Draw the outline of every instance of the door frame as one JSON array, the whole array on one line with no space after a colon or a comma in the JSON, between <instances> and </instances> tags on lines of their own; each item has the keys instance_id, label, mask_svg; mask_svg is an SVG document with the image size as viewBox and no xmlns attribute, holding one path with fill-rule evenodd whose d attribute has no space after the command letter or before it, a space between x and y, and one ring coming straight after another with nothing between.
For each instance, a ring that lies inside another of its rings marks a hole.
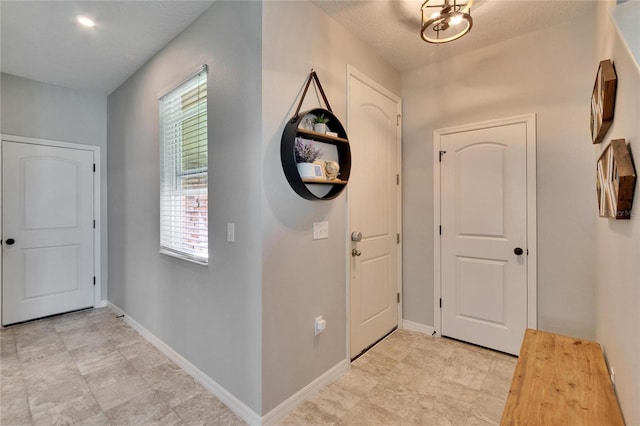
<instances>
[{"instance_id":1,"label":"door frame","mask_svg":"<svg viewBox=\"0 0 640 426\"><path fill-rule=\"evenodd\" d=\"M398 304L398 310L397 327L402 329L402 304L403 300L402 283L402 250L403 242L402 219L402 186L403 182L402 175L402 102L401 98L350 64L346 65L346 111L347 135L351 126L349 114L349 108L351 104L350 89L350 79L352 76L360 80L394 101L397 103L398 124L396 128L396 168L399 178L398 190L396 199L397 217L397 231L400 235L400 243L398 244L397 271L397 291L400 295L400 301ZM350 360L350 314L351 260L350 215L351 211L350 194L350 188L348 184L346 190L347 195L346 202L345 254L346 258L346 294L346 321L345 325L346 333L346 359Z\"/></svg>"},{"instance_id":2,"label":"door frame","mask_svg":"<svg viewBox=\"0 0 640 426\"><path fill-rule=\"evenodd\" d=\"M434 327L435 335L441 336L442 314L439 302L441 295L441 242L440 235L441 213L441 164L439 160L439 152L441 148L441 138L446 135L463 132L515 124L525 124L527 143L526 150L527 162L526 181L527 189L526 193L527 203L527 246L528 252L527 261L527 328L537 329L537 258L536 179L537 174L536 169L536 113L522 115L438 129L434 130L433 137L433 189L434 221L433 225L434 263Z\"/></svg>"},{"instance_id":3,"label":"door frame","mask_svg":"<svg viewBox=\"0 0 640 426\"><path fill-rule=\"evenodd\" d=\"M101 218L100 213L101 201L100 187L101 189L100 147L96 146L42 139L32 138L6 134L0 134L0 190L2 187L2 141L61 148L89 151L93 153L95 168L93 190L93 198L94 218L96 222L94 230L94 273L96 280L94 287L94 302L93 307L101 307L103 304L101 298L102 291L101 260ZM0 289L2 289L3 284L2 280L3 274L2 256L0 256ZM2 235L2 198L0 195L0 235ZM0 291L0 326L2 327L2 292Z\"/></svg>"}]
</instances>

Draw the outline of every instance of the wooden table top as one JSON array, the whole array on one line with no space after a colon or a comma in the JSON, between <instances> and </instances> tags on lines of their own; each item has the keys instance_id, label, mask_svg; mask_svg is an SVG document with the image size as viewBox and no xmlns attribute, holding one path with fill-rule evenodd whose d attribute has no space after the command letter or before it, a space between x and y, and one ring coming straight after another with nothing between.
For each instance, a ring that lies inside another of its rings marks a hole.
<instances>
[{"instance_id":1,"label":"wooden table top","mask_svg":"<svg viewBox=\"0 0 640 426\"><path fill-rule=\"evenodd\" d=\"M594 342L531 329L527 329L522 346L511 387L500 425L625 425L609 376L600 345Z\"/></svg>"}]
</instances>

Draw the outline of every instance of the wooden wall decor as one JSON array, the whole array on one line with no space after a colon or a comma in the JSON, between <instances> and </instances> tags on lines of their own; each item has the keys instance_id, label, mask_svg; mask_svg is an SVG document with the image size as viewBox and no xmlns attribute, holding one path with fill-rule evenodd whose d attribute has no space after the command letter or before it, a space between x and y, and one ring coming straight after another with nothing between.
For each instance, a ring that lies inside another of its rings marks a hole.
<instances>
[{"instance_id":1,"label":"wooden wall decor","mask_svg":"<svg viewBox=\"0 0 640 426\"><path fill-rule=\"evenodd\" d=\"M624 139L617 139L612 141L603 152L597 162L597 193L600 218L601 217L620 219L629 219L632 214L632 209L636 178L635 170L630 150Z\"/></svg>"},{"instance_id":2,"label":"wooden wall decor","mask_svg":"<svg viewBox=\"0 0 640 426\"><path fill-rule=\"evenodd\" d=\"M591 128L592 142L595 144L602 142L613 121L616 95L617 82L617 78L613 64L610 60L605 60L600 62L592 93L591 102Z\"/></svg>"}]
</instances>

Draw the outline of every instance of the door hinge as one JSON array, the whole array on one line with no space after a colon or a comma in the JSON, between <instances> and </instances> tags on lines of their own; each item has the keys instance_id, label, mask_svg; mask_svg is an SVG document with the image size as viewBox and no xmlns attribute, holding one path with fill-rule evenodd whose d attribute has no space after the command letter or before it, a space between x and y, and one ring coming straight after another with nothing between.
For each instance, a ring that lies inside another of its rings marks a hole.
<instances>
[{"instance_id":1,"label":"door hinge","mask_svg":"<svg viewBox=\"0 0 640 426\"><path fill-rule=\"evenodd\" d=\"M400 177L398 173L396 176L396 184L399 185L400 183Z\"/></svg>"},{"instance_id":2,"label":"door hinge","mask_svg":"<svg viewBox=\"0 0 640 426\"><path fill-rule=\"evenodd\" d=\"M439 229L439 235L442 235L442 227L440 224Z\"/></svg>"},{"instance_id":3,"label":"door hinge","mask_svg":"<svg viewBox=\"0 0 640 426\"><path fill-rule=\"evenodd\" d=\"M442 158L444 155L445 153L446 155L446 151L441 151L443 150L439 151L439 162L442 162Z\"/></svg>"},{"instance_id":4,"label":"door hinge","mask_svg":"<svg viewBox=\"0 0 640 426\"><path fill-rule=\"evenodd\" d=\"M442 308L442 300L440 297L439 302L439 307Z\"/></svg>"},{"instance_id":5,"label":"door hinge","mask_svg":"<svg viewBox=\"0 0 640 426\"><path fill-rule=\"evenodd\" d=\"M96 278L94 275L93 280L93 284L95 287L96 283Z\"/></svg>"},{"instance_id":6,"label":"door hinge","mask_svg":"<svg viewBox=\"0 0 640 426\"><path fill-rule=\"evenodd\" d=\"M96 226L96 222L97 221L93 220L93 227L95 230Z\"/></svg>"},{"instance_id":7,"label":"door hinge","mask_svg":"<svg viewBox=\"0 0 640 426\"><path fill-rule=\"evenodd\" d=\"M397 296L397 303L400 303L400 294L398 291Z\"/></svg>"},{"instance_id":8,"label":"door hinge","mask_svg":"<svg viewBox=\"0 0 640 426\"><path fill-rule=\"evenodd\" d=\"M528 257L529 253L529 251L527 248L526 250L526 254Z\"/></svg>"},{"instance_id":9,"label":"door hinge","mask_svg":"<svg viewBox=\"0 0 640 426\"><path fill-rule=\"evenodd\" d=\"M400 124L401 115L399 113L397 116L397 126L401 125Z\"/></svg>"},{"instance_id":10,"label":"door hinge","mask_svg":"<svg viewBox=\"0 0 640 426\"><path fill-rule=\"evenodd\" d=\"M400 242L400 234L397 234L397 244L401 243Z\"/></svg>"},{"instance_id":11,"label":"door hinge","mask_svg":"<svg viewBox=\"0 0 640 426\"><path fill-rule=\"evenodd\" d=\"M93 171L95 174L96 170L96 165L94 162L93 167Z\"/></svg>"}]
</instances>

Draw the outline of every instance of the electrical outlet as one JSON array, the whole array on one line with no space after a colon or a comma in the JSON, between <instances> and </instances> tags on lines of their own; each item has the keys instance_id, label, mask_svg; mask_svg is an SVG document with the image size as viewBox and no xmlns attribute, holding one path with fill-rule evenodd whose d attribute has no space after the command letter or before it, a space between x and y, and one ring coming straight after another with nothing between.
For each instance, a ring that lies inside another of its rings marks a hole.
<instances>
[{"instance_id":1,"label":"electrical outlet","mask_svg":"<svg viewBox=\"0 0 640 426\"><path fill-rule=\"evenodd\" d=\"M313 225L313 238L314 240L323 239L328 239L329 237L329 227L328 222L324 221L326 222L314 222Z\"/></svg>"}]
</instances>

